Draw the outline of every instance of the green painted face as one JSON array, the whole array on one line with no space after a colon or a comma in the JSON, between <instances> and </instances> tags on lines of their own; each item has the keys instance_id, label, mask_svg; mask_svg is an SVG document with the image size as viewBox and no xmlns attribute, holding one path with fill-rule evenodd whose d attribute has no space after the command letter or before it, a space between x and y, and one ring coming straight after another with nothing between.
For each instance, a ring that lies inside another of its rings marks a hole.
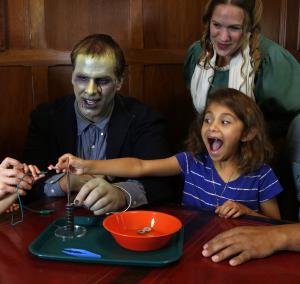
<instances>
[{"instance_id":1,"label":"green painted face","mask_svg":"<svg viewBox=\"0 0 300 284\"><path fill-rule=\"evenodd\" d=\"M104 117L111 108L116 91L119 91L122 85L122 81L117 78L114 71L116 62L114 57L109 55L101 57L95 57L79 54L76 59L75 67L72 74L72 82L74 91L80 112L84 117L93 122L95 122Z\"/></svg>"}]
</instances>

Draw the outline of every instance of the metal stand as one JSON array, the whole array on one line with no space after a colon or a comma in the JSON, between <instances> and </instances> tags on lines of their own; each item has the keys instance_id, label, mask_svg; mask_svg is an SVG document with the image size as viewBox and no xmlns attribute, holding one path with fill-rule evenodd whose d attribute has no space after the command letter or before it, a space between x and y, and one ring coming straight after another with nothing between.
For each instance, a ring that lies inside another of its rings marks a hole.
<instances>
[{"instance_id":1,"label":"metal stand","mask_svg":"<svg viewBox=\"0 0 300 284\"><path fill-rule=\"evenodd\" d=\"M84 236L86 232L86 228L82 226L76 225L74 225L74 214L73 212L74 208L73 204L68 204L70 203L66 204L66 225L62 227L57 228L55 231L55 236L59 237L63 239L69 239L78 238Z\"/></svg>"}]
</instances>

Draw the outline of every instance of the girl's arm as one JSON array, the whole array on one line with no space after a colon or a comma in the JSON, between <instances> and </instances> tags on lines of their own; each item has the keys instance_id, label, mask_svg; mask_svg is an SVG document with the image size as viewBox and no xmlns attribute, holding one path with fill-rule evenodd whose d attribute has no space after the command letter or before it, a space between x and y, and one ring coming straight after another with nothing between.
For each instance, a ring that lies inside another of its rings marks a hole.
<instances>
[{"instance_id":1,"label":"girl's arm","mask_svg":"<svg viewBox=\"0 0 300 284\"><path fill-rule=\"evenodd\" d=\"M143 160L135 158L122 158L107 160L83 160L74 156L70 154L64 154L59 160L55 168L67 170L65 168L69 165L71 172L77 174L99 174L107 176L133 177L150 176L168 176L180 174L181 170L178 162L175 156L163 159L151 160Z\"/></svg>"},{"instance_id":2,"label":"girl's arm","mask_svg":"<svg viewBox=\"0 0 300 284\"><path fill-rule=\"evenodd\" d=\"M260 203L261 209L262 214L268 217L270 217L274 219L281 219L281 216L277 201L275 197L267 201Z\"/></svg>"}]
</instances>

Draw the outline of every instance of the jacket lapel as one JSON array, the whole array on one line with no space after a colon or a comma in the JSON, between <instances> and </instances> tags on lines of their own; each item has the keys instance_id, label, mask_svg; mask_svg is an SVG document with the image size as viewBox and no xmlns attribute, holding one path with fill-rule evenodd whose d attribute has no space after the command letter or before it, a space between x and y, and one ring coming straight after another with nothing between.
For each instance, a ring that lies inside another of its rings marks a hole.
<instances>
[{"instance_id":1,"label":"jacket lapel","mask_svg":"<svg viewBox=\"0 0 300 284\"><path fill-rule=\"evenodd\" d=\"M66 153L68 152L76 155L76 148L77 132L76 117L74 107L74 102L75 96L70 96L66 102L66 103L56 110L54 118L55 124L57 128L57 139L59 147L59 151L62 153Z\"/></svg>"},{"instance_id":2,"label":"jacket lapel","mask_svg":"<svg viewBox=\"0 0 300 284\"><path fill-rule=\"evenodd\" d=\"M114 107L109 124L108 130L106 158L110 159L113 158L119 157L120 152L123 144L128 134L128 130L134 118L134 115L130 114L127 109L121 97L117 95L115 97L115 103Z\"/></svg>"}]
</instances>

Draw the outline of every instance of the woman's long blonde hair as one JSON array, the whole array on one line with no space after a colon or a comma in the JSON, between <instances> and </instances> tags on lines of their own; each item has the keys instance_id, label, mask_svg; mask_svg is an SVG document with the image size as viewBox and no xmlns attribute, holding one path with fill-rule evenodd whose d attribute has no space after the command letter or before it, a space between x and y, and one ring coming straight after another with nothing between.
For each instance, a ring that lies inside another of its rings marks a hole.
<instances>
[{"instance_id":1,"label":"woman's long blonde hair","mask_svg":"<svg viewBox=\"0 0 300 284\"><path fill-rule=\"evenodd\" d=\"M243 34L241 48L243 51L247 45L249 36L249 43L251 62L252 67L254 74L258 71L261 59L261 56L259 48L260 32L260 23L263 9L263 5L261 0L209 0L206 4L203 17L204 29L203 35L201 41L202 51L200 55L200 61L203 61L205 65L209 63L210 60L213 56L213 48L210 39L210 22L214 11L217 5L224 4L230 4L241 8L244 12ZM241 74L244 79L245 79L245 74Z\"/></svg>"}]
</instances>

